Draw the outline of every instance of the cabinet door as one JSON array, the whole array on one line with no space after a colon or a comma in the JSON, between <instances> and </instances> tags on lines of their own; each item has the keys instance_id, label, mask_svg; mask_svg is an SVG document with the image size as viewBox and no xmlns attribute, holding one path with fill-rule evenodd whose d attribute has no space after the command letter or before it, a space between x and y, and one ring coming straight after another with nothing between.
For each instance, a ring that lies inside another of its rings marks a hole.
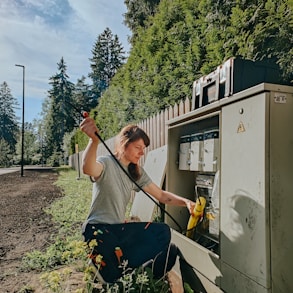
<instances>
[{"instance_id":1,"label":"cabinet door","mask_svg":"<svg viewBox=\"0 0 293 293\"><path fill-rule=\"evenodd\" d=\"M231 291L230 287L236 274L232 274L232 268L250 280L267 288L269 287L269 260L268 207L268 187L266 174L268 159L268 128L269 98L265 92L256 96L223 107L222 116L222 128L221 163L221 205L220 226L221 232L220 236L221 258L226 267L231 267L231 276L227 268L223 276L223 288L229 292L253 292L244 288L245 284L238 284L240 291Z\"/></svg>"},{"instance_id":2,"label":"cabinet door","mask_svg":"<svg viewBox=\"0 0 293 293\"><path fill-rule=\"evenodd\" d=\"M270 133L270 205L271 245L272 289L272 293L282 293L293 292L293 282L292 278L293 266L293 230L292 226L293 220L293 176L292 172L293 162L293 133L292 129L293 121L293 94L278 92L272 92L271 96L270 117L271 122Z\"/></svg>"}]
</instances>

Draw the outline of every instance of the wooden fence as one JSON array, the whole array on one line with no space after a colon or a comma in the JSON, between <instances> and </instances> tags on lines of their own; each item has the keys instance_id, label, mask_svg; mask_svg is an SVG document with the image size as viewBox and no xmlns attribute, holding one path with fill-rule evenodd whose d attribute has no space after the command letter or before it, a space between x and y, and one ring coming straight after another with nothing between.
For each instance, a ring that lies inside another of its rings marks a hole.
<instances>
[{"instance_id":1,"label":"wooden fence","mask_svg":"<svg viewBox=\"0 0 293 293\"><path fill-rule=\"evenodd\" d=\"M142 159L141 165L143 165L146 156L149 151L156 149L167 144L168 138L167 136L168 134L166 122L171 119L185 114L191 111L191 99L187 97L185 100L181 100L179 103L169 107L157 114L140 122L141 123L136 124L145 131L149 135L150 141L150 146L146 150L145 155ZM74 154L69 157L69 165L73 168L77 170L81 167L82 150L79 154ZM110 150L113 151L115 144L115 137L105 141ZM107 149L101 144L100 144L98 148L98 155L103 155L108 153Z\"/></svg>"}]
</instances>

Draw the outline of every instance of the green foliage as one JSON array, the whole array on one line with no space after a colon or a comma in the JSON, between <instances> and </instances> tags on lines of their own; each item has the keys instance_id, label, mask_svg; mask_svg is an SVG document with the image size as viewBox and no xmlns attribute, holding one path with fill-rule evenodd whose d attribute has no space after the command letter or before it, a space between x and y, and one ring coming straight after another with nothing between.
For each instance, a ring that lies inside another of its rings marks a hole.
<instances>
[{"instance_id":1,"label":"green foliage","mask_svg":"<svg viewBox=\"0 0 293 293\"><path fill-rule=\"evenodd\" d=\"M12 160L13 154L9 145L5 140L1 138L0 141L0 154L1 152L0 161L0 166L3 167L10 167L12 164Z\"/></svg>"},{"instance_id":2,"label":"green foliage","mask_svg":"<svg viewBox=\"0 0 293 293\"><path fill-rule=\"evenodd\" d=\"M284 82L293 81L293 33L292 0L241 1L183 0L141 0L137 1L125 0L127 10L124 23L131 29L133 34L130 40L132 47L126 64L123 49L116 35L108 28L99 36L93 47L89 75L93 85L87 85L84 77L78 80L75 86L69 82L63 57L58 65L59 72L50 79L52 88L44 106L45 120L45 135L46 157L52 156L54 151L62 151L63 135L79 125L80 119L78 112L85 110L94 116L104 139L112 137L126 124L135 123L152 116L181 100L191 96L193 81L212 71L230 57L240 57L253 60L270 60L279 65L283 73ZM75 143L85 148L88 139L81 138L78 133L71 141L71 154L74 150ZM66 100L75 106L68 106L64 107Z\"/></svg>"},{"instance_id":3,"label":"green foliage","mask_svg":"<svg viewBox=\"0 0 293 293\"><path fill-rule=\"evenodd\" d=\"M94 116L104 139L112 137L126 124L138 122L155 114L191 95L193 81L212 71L230 57L240 57L253 60L262 60L269 59L278 64L282 70L284 82L293 82L293 19L292 15L293 5L292 0L241 1L183 0L125 0L127 11L124 15L124 22L132 32L130 40L132 47L126 63L123 49L117 35L113 35L108 27L98 37L92 49L89 78L93 81L90 86L83 75L75 85L69 81L66 64L62 57L58 65L58 72L49 79L51 87L43 105L42 131L38 133L43 156L50 164L57 165L64 160L63 156L74 152L76 142L83 150L88 140L77 132L64 149L64 136L80 124L80 110L86 110ZM14 151L18 133L13 110L4 114L11 114L9 121L14 121L12 127L6 127L7 123L3 115L4 110L15 106L6 82L0 89L0 134ZM8 102L9 107L3 105Z\"/></svg>"},{"instance_id":4,"label":"green foliage","mask_svg":"<svg viewBox=\"0 0 293 293\"><path fill-rule=\"evenodd\" d=\"M90 180L85 180L84 176L81 180L76 180L76 172L70 169L61 172L56 185L61 188L64 192L65 196L57 200L45 211L52 216L54 221L60 225L60 230L67 235L71 235L76 232L76 227L82 223L86 217L91 200L91 191L92 185Z\"/></svg>"},{"instance_id":5,"label":"green foliage","mask_svg":"<svg viewBox=\"0 0 293 293\"><path fill-rule=\"evenodd\" d=\"M187 293L194 293L194 292L188 283L184 283L184 292Z\"/></svg>"},{"instance_id":6,"label":"green foliage","mask_svg":"<svg viewBox=\"0 0 293 293\"><path fill-rule=\"evenodd\" d=\"M74 85L69 81L68 76L66 72L67 68L66 63L62 57L58 65L58 71L55 75L50 78L50 83L52 87L49 91L49 98L45 101L49 104L46 105L47 110L45 116L44 126L46 142L46 158L51 157L49 161L51 161L52 167L56 165L58 161L62 160L62 146L63 138L66 132L71 132L76 124L75 117L72 113L73 111L71 104L74 104L73 99L73 95ZM55 157L57 155L61 156L57 161Z\"/></svg>"},{"instance_id":7,"label":"green foliage","mask_svg":"<svg viewBox=\"0 0 293 293\"><path fill-rule=\"evenodd\" d=\"M85 149L87 145L89 140L86 134L84 134L81 130L77 129L74 135L71 139L71 153L75 153L76 149L75 147L77 143L78 145L78 150L80 151Z\"/></svg>"},{"instance_id":8,"label":"green foliage","mask_svg":"<svg viewBox=\"0 0 293 293\"><path fill-rule=\"evenodd\" d=\"M57 235L52 235L51 240L51 244L45 252L36 250L25 255L22 261L23 270L34 270L41 271L51 269L61 265L71 263L77 260L81 260L85 261L86 257L85 243L81 240L81 225L87 214L91 199L91 191L92 185L89 180L76 180L76 172L70 169L64 169L60 171L56 185L60 187L64 193L64 197L52 203L52 204L49 208L45 210L47 214L51 215L59 230Z\"/></svg>"},{"instance_id":9,"label":"green foliage","mask_svg":"<svg viewBox=\"0 0 293 293\"><path fill-rule=\"evenodd\" d=\"M93 83L92 90L94 96L98 99L105 90L109 85L111 80L117 71L123 63L125 59L123 48L119 40L117 35L113 35L110 29L106 28L103 33L99 35L97 40L92 51L93 56L94 57L90 58L91 63L90 65L92 70L89 74L90 79L91 77Z\"/></svg>"},{"instance_id":10,"label":"green foliage","mask_svg":"<svg viewBox=\"0 0 293 293\"><path fill-rule=\"evenodd\" d=\"M64 242L63 242L58 239L54 239L54 244L49 247L45 253L36 250L26 254L23 258L22 260L23 268L26 270L30 270L35 269L33 270L41 271L47 268L52 268L63 263L61 262L62 258L62 251L66 249L65 248Z\"/></svg>"},{"instance_id":11,"label":"green foliage","mask_svg":"<svg viewBox=\"0 0 293 293\"><path fill-rule=\"evenodd\" d=\"M45 287L52 292L56 292L60 293L67 292L66 285L67 281L69 281L72 273L72 270L66 268L61 271L56 271L43 273L41 277L41 280ZM75 291L76 293L80 291Z\"/></svg>"},{"instance_id":12,"label":"green foliage","mask_svg":"<svg viewBox=\"0 0 293 293\"><path fill-rule=\"evenodd\" d=\"M17 118L15 112L15 110L18 105L16 98L12 97L11 91L7 83L4 81L0 86L0 138L6 141L12 153L15 151L15 147L19 130L17 123Z\"/></svg>"},{"instance_id":13,"label":"green foliage","mask_svg":"<svg viewBox=\"0 0 293 293\"><path fill-rule=\"evenodd\" d=\"M66 161L67 156L75 152L75 144L79 143L79 134L72 136L72 131L78 127L82 119L81 115L82 111L90 112L96 105L101 92L107 88L111 79L122 64L125 59L123 49L118 39L117 35L113 35L108 27L99 37L93 49L93 57L90 59L92 72L88 76L92 78L93 83L91 86L86 83L84 75L77 81L76 85L69 81L69 77L67 74L67 67L63 57L58 64L58 72L50 78L50 82L51 88L48 92L48 96L43 103L43 113L44 119L39 128L40 140L42 144L42 154L48 165L54 166L58 166ZM83 137L80 144L85 145Z\"/></svg>"},{"instance_id":14,"label":"green foliage","mask_svg":"<svg viewBox=\"0 0 293 293\"><path fill-rule=\"evenodd\" d=\"M99 100L99 104L96 109L97 112L96 119L98 127L101 131L101 135L108 138L113 137L117 134L120 129L129 121L135 120L133 114L134 109L134 105L131 104L123 92L122 88L118 85L114 85L109 88ZM114 96L117 99L113 99Z\"/></svg>"},{"instance_id":15,"label":"green foliage","mask_svg":"<svg viewBox=\"0 0 293 293\"><path fill-rule=\"evenodd\" d=\"M170 288L168 283L165 278L160 279L158 280L153 278L153 274L151 269L147 267L145 268L140 268L130 271L127 269L127 265L123 269L123 273L122 277L113 284L104 285L98 292L120 293L129 292L134 292L145 293L149 292L156 293L165 293L170 292Z\"/></svg>"},{"instance_id":16,"label":"green foliage","mask_svg":"<svg viewBox=\"0 0 293 293\"><path fill-rule=\"evenodd\" d=\"M45 252L40 251L36 250L26 254L22 260L22 269L26 271L33 270L39 271L44 271L49 269L53 269L59 266L67 264L71 264L78 260L83 260L84 262L87 258L86 247L84 241L80 240L80 236L76 235L68 237L52 236L52 243Z\"/></svg>"},{"instance_id":17,"label":"green foliage","mask_svg":"<svg viewBox=\"0 0 293 293\"><path fill-rule=\"evenodd\" d=\"M59 179L56 183L56 185L65 191L66 195L67 196L55 201L46 212L52 216L54 221L60 225L60 229L63 233L71 235L77 228L78 225L80 225L86 217L89 205L90 205L91 185L90 180L80 180L76 181L76 173L71 171L66 173L68 175L64 176L62 172Z\"/></svg>"},{"instance_id":18,"label":"green foliage","mask_svg":"<svg viewBox=\"0 0 293 293\"><path fill-rule=\"evenodd\" d=\"M154 16L156 12L157 7L160 2L160 0L125 0L124 2L127 8L127 12L124 15L124 24L128 26L128 27L132 32L131 43L135 42L135 41L138 36L138 32L140 28L146 28L148 25L148 21L150 16Z\"/></svg>"},{"instance_id":19,"label":"green foliage","mask_svg":"<svg viewBox=\"0 0 293 293\"><path fill-rule=\"evenodd\" d=\"M63 144L62 149L64 153L64 156L67 157L73 153L74 153L74 149L75 145L72 146L71 143L76 131L76 129L73 130L73 131L65 133L64 137L63 138Z\"/></svg>"},{"instance_id":20,"label":"green foliage","mask_svg":"<svg viewBox=\"0 0 293 293\"><path fill-rule=\"evenodd\" d=\"M47 165L53 167L57 167L61 166L64 162L64 158L62 158L62 153L61 151L53 150L52 155L48 157L46 161Z\"/></svg>"},{"instance_id":21,"label":"green foliage","mask_svg":"<svg viewBox=\"0 0 293 293\"><path fill-rule=\"evenodd\" d=\"M24 128L24 164L30 165L31 164L37 164L41 162L41 150L37 135L33 124L31 123L25 123ZM21 162L22 144L21 140L21 136L20 136L17 142L16 147L16 153L14 157L14 161L19 164Z\"/></svg>"},{"instance_id":22,"label":"green foliage","mask_svg":"<svg viewBox=\"0 0 293 293\"><path fill-rule=\"evenodd\" d=\"M81 117L80 116L81 111L85 111L90 112L90 110L94 108L97 104L97 99L93 93L92 92L91 86L86 83L86 79L83 75L80 79L78 79L74 89L74 94L73 92L75 105L79 111L79 113L75 112L75 116L77 117L76 121L76 125L78 125L80 121Z\"/></svg>"},{"instance_id":23,"label":"green foliage","mask_svg":"<svg viewBox=\"0 0 293 293\"><path fill-rule=\"evenodd\" d=\"M292 80L293 76L293 31L292 0L243 1L179 0L162 0L155 8L155 13L147 13L147 5L154 2L141 0L141 1L126 1L128 8L126 16L126 23L135 30L135 40L126 64L120 68L111 81L110 86L100 99L96 109L97 113L96 120L103 130L107 139L120 130L127 123L140 121L151 116L180 100L191 96L193 81L203 75L208 74L230 57L240 57L253 60L264 60L269 59L278 64L282 70L284 82Z\"/></svg>"}]
</instances>

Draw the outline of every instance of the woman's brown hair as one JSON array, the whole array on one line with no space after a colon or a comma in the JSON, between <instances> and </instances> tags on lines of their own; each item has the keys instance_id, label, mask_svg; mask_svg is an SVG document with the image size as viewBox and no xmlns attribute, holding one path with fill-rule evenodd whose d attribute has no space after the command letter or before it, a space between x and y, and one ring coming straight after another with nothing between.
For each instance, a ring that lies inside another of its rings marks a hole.
<instances>
[{"instance_id":1,"label":"woman's brown hair","mask_svg":"<svg viewBox=\"0 0 293 293\"><path fill-rule=\"evenodd\" d=\"M148 147L150 143L150 140L148 136L145 132L145 131L138 127L138 126L130 124L130 125L125 126L120 132L118 136L118 142L116 148L116 153L118 153L122 151L131 143L136 141L140 139L142 139L146 147ZM139 166L136 164L130 163L128 166L128 171L131 176L135 181L139 179L141 175L139 171Z\"/></svg>"}]
</instances>

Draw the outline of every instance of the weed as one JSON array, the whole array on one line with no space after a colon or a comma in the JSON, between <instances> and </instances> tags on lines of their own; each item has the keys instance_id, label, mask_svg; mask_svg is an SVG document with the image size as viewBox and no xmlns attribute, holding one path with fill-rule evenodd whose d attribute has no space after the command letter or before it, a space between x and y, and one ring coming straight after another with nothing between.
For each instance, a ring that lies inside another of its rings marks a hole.
<instances>
[{"instance_id":1,"label":"weed","mask_svg":"<svg viewBox=\"0 0 293 293\"><path fill-rule=\"evenodd\" d=\"M103 284L99 282L96 282L96 274L97 270L91 266L88 267L88 269L85 273L85 280L87 284L87 293L97 292L104 293L104 292L111 293L128 293L132 292L141 293L165 293L170 292L170 288L168 283L166 279L164 278L158 280L153 277L153 274L151 269L147 267L145 268L142 267L132 270L127 267L127 261L124 261L122 264L123 269L122 276L115 282L111 284Z\"/></svg>"},{"instance_id":2,"label":"weed","mask_svg":"<svg viewBox=\"0 0 293 293\"><path fill-rule=\"evenodd\" d=\"M36 291L30 286L24 286L24 287L20 289L17 293L33 293Z\"/></svg>"},{"instance_id":3,"label":"weed","mask_svg":"<svg viewBox=\"0 0 293 293\"><path fill-rule=\"evenodd\" d=\"M42 274L40 278L42 283L44 284L45 288L49 289L52 292L62 293L65 292L66 285L66 281L68 281L72 273L71 269L66 268L61 271L62 272L57 271L47 272Z\"/></svg>"}]
</instances>

